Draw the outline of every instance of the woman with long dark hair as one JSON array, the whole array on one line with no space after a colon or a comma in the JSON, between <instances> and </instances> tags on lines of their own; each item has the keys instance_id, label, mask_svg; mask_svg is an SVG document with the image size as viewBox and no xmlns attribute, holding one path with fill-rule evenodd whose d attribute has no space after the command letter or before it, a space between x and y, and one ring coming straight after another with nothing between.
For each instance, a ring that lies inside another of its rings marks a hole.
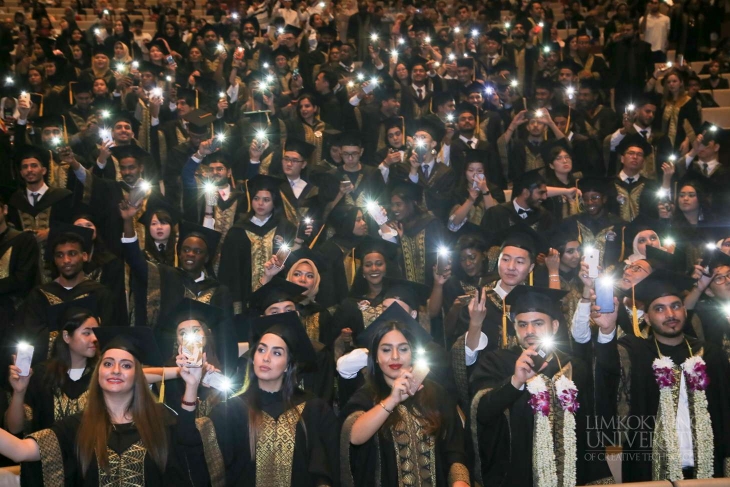
<instances>
[{"instance_id":1,"label":"woman with long dark hair","mask_svg":"<svg viewBox=\"0 0 730 487\"><path fill-rule=\"evenodd\" d=\"M312 94L304 94L298 98L296 109L296 116L294 120L289 120L286 122L287 132L287 137L289 138L302 140L315 146L315 148L307 159L308 165L310 169L320 163L322 152L323 131L334 129L319 118L319 112L320 108L316 99Z\"/></svg>"},{"instance_id":2,"label":"woman with long dark hair","mask_svg":"<svg viewBox=\"0 0 730 487\"><path fill-rule=\"evenodd\" d=\"M49 358L31 369L31 374L21 377L21 369L11 364L9 381L13 391L9 406L5 413L5 424L8 431L17 435L22 432L27 434L52 426L54 422L82 411L87 401L90 379L97 360L97 350L94 329L99 326L99 318L90 309L95 307L94 299L87 297L52 306L49 310L49 316L53 331L49 339L53 340ZM31 414L27 418L25 412L26 407Z\"/></svg>"},{"instance_id":3,"label":"woman with long dark hair","mask_svg":"<svg viewBox=\"0 0 730 487\"><path fill-rule=\"evenodd\" d=\"M152 208L148 208L140 218L145 227L145 245L144 250L146 259L151 262L165 264L172 266L177 266L177 255L176 251L178 231L178 223L180 219L180 214L164 202L158 207Z\"/></svg>"},{"instance_id":4,"label":"woman with long dark hair","mask_svg":"<svg viewBox=\"0 0 730 487\"><path fill-rule=\"evenodd\" d=\"M215 434L202 436L207 460L221 459L225 474L225 486L290 487L332 486L339 484L338 440L336 418L326 402L298 388L297 375L301 368L315 361L315 352L295 312L290 312L257 318L252 323L251 357L253 376L248 389L240 396L231 399L215 408L210 417ZM224 471L210 471L211 477L223 478ZM207 419L202 419L203 431L210 425Z\"/></svg>"},{"instance_id":5,"label":"woman with long dark hair","mask_svg":"<svg viewBox=\"0 0 730 487\"><path fill-rule=\"evenodd\" d=\"M198 485L206 480L198 435L195 429L194 416L198 385L204 368L181 368L186 390L176 416L163 405L155 403L141 364L160 365L161 359L151 329L146 327L98 327L95 331L102 353L91 376L86 407L83 413L69 416L46 429L33 433L28 439L20 439L0 429L0 453L17 462L41 462L23 466L21 473L25 485L105 485L120 484L185 486Z\"/></svg>"},{"instance_id":6,"label":"woman with long dark hair","mask_svg":"<svg viewBox=\"0 0 730 487\"><path fill-rule=\"evenodd\" d=\"M691 268L702 256L705 251L707 242L715 241L712 228L714 219L710 207L709 197L703 184L697 180L681 181L677 186L677 192L675 200L675 209L672 220L672 237L676 239L679 248L687 255L687 267Z\"/></svg>"},{"instance_id":7,"label":"woman with long dark hair","mask_svg":"<svg viewBox=\"0 0 730 487\"><path fill-rule=\"evenodd\" d=\"M179 27L177 23L170 21L166 21L164 24L164 30L156 33L154 39L164 39L166 42L171 54L178 64L182 62L187 57L189 48L183 41L180 35Z\"/></svg>"},{"instance_id":8,"label":"woman with long dark hair","mask_svg":"<svg viewBox=\"0 0 730 487\"><path fill-rule=\"evenodd\" d=\"M577 181L573 175L573 158L571 152L562 144L556 143L543 151L543 160L547 166L546 177L546 183L548 187L553 188L567 189L576 188ZM579 205L577 196L571 197L564 195L556 195L548 198L544 204L545 208L552 213L555 221L558 222L579 212Z\"/></svg>"},{"instance_id":9,"label":"woman with long dark hair","mask_svg":"<svg viewBox=\"0 0 730 487\"><path fill-rule=\"evenodd\" d=\"M430 342L430 337L420 325L397 304L393 304L381 318L367 329L362 340L368 348L367 383L355 393L340 414L344 420L341 432L342 486L381 485L385 487L404 486L405 479L414 477L417 485L465 487L470 485L464 449L464 431L454 399L435 382L419 377L424 365L419 361L429 362L429 358L423 348Z\"/></svg>"},{"instance_id":10,"label":"woman with long dark hair","mask_svg":"<svg viewBox=\"0 0 730 487\"><path fill-rule=\"evenodd\" d=\"M690 140L699 129L701 124L701 117L697 103L686 91L686 73L674 69L666 74L662 80L663 88L663 94L661 106L657 110L656 118L659 122L660 131L668 136L674 150L684 154L690 150ZM655 78L650 78L648 86L652 87L652 83L656 82Z\"/></svg>"},{"instance_id":11,"label":"woman with long dark hair","mask_svg":"<svg viewBox=\"0 0 730 487\"><path fill-rule=\"evenodd\" d=\"M454 205L451 210L448 222L448 229L453 232L457 232L461 235L468 233L478 234L482 232L480 225L483 216L487 209L505 201L504 193L500 187L488 181L486 177L486 161L489 156L487 152L474 150L466 153L464 163L464 171L457 184L454 194Z\"/></svg>"}]
</instances>

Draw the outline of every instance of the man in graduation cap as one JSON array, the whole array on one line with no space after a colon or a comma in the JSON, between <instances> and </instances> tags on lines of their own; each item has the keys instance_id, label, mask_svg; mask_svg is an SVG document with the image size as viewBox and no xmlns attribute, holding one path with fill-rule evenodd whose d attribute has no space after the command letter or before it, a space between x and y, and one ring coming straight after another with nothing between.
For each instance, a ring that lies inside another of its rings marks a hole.
<instances>
[{"instance_id":1,"label":"man in graduation cap","mask_svg":"<svg viewBox=\"0 0 730 487\"><path fill-rule=\"evenodd\" d=\"M187 141L189 137L189 121L185 119L186 115L197 108L199 103L199 95L198 91L194 89L178 87L170 89L170 109L174 108L174 118L161 123L157 131L157 156L163 168L167 161L168 155L173 148Z\"/></svg>"},{"instance_id":2,"label":"man in graduation cap","mask_svg":"<svg viewBox=\"0 0 730 487\"><path fill-rule=\"evenodd\" d=\"M576 54L571 61L578 65L579 69L576 73L581 80L586 79L594 79L600 81L605 79L608 69L606 62L602 57L598 57L593 54L593 41L591 37L585 29L579 29L576 34L576 39L577 45Z\"/></svg>"},{"instance_id":3,"label":"man in graduation cap","mask_svg":"<svg viewBox=\"0 0 730 487\"><path fill-rule=\"evenodd\" d=\"M520 90L524 93L531 93L532 89L532 81L537 68L537 64L540 54L539 46L530 43L528 37L528 30L531 29L530 24L523 20L517 19L513 24L511 30L511 42L503 44L503 54L510 64L516 68L515 74L518 81Z\"/></svg>"},{"instance_id":4,"label":"man in graduation cap","mask_svg":"<svg viewBox=\"0 0 730 487\"><path fill-rule=\"evenodd\" d=\"M369 130L362 130L364 152L363 161L367 164L376 165L381 162L375 156L378 150L387 147L386 125L388 120L399 115L401 106L397 92L393 89L382 86L380 86L374 90L375 102L365 107L356 107L356 111L362 119L361 128L367 127Z\"/></svg>"},{"instance_id":5,"label":"man in graduation cap","mask_svg":"<svg viewBox=\"0 0 730 487\"><path fill-rule=\"evenodd\" d=\"M93 231L84 227L72 226L63 226L66 231L52 230L47 251L58 275L54 280L33 288L27 296L22 308L16 316L14 334L18 338L25 338L35 346L34 362L45 360L48 350L48 333L55 328L48 323L47 312L50 306L92 295L95 297L98 313L102 326L119 326L128 324L126 315L119 316L116 299L106 287L98 282L87 278L83 268L88 259Z\"/></svg>"},{"instance_id":6,"label":"man in graduation cap","mask_svg":"<svg viewBox=\"0 0 730 487\"><path fill-rule=\"evenodd\" d=\"M486 41L484 45L486 53L486 60L484 64L487 76L491 78L492 76L497 75L505 68L509 69L511 67L509 61L501 55L502 48L505 38L502 32L498 29L492 29L486 33Z\"/></svg>"},{"instance_id":7,"label":"man in graduation cap","mask_svg":"<svg viewBox=\"0 0 730 487\"><path fill-rule=\"evenodd\" d=\"M244 51L244 57L247 67L252 70L260 70L265 62L272 63L271 53L272 51L271 46L264 43L258 42L257 38L260 34L260 30L258 20L253 16L242 21L242 29L241 34Z\"/></svg>"},{"instance_id":8,"label":"man in graduation cap","mask_svg":"<svg viewBox=\"0 0 730 487\"><path fill-rule=\"evenodd\" d=\"M627 222L634 220L640 213L652 215L655 207L656 195L660 187L666 190L670 190L671 173L667 173L660 182L643 176L642 171L646 157L652 153L652 147L645 138L637 134L625 135L615 152L620 156L621 170L612 180L612 192L614 196L609 199L609 208Z\"/></svg>"},{"instance_id":9,"label":"man in graduation cap","mask_svg":"<svg viewBox=\"0 0 730 487\"><path fill-rule=\"evenodd\" d=\"M202 162L207 168L207 178L200 180L194 176L198 165L191 158L183 170L183 185L185 189L183 195L183 206L186 220L201 224L220 233L222 242L230 229L240 216L248 211L246 196L241 190L230 185L232 181L231 164L229 158L218 150L204 158ZM213 268L217 275L220 256L217 250L213 262Z\"/></svg>"},{"instance_id":10,"label":"man in graduation cap","mask_svg":"<svg viewBox=\"0 0 730 487\"><path fill-rule=\"evenodd\" d=\"M688 314L682 300L683 292L692 286L693 281L681 275L660 270L653 273L636 286L636 299L644 305L646 321L652 330L647 338L631 336L616 338L616 311L602 314L595 305L590 316L599 328L595 351L596 403L607 407L604 414L613 420L609 426L623 425L620 435L613 436L604 434L603 438L623 440L624 451L630 448L631 454L622 455L622 481L629 482L719 477L727 476L730 457L730 363L726 354L717 344L688 336L683 332Z\"/></svg>"},{"instance_id":11,"label":"man in graduation cap","mask_svg":"<svg viewBox=\"0 0 730 487\"><path fill-rule=\"evenodd\" d=\"M415 120L427 114L434 94L434 90L442 88L441 83L434 83L428 75L429 71L429 61L419 56L415 56L412 60L409 69L410 73L411 85L401 93L401 113L410 120Z\"/></svg>"},{"instance_id":12,"label":"man in graduation cap","mask_svg":"<svg viewBox=\"0 0 730 487\"><path fill-rule=\"evenodd\" d=\"M386 145L377 151L375 155L375 160L381 161L378 167L386 183L388 183L390 171L395 165L404 162L407 151L406 142L405 119L401 116L394 117L386 121L385 126Z\"/></svg>"},{"instance_id":13,"label":"man in graduation cap","mask_svg":"<svg viewBox=\"0 0 730 487\"><path fill-rule=\"evenodd\" d=\"M577 100L573 117L575 119L574 130L579 133L596 138L602 146L605 138L615 130L618 124L618 118L615 111L612 108L601 103L601 87L600 82L592 79L582 79L578 88L576 96ZM606 173L605 167L602 174Z\"/></svg>"},{"instance_id":14,"label":"man in graduation cap","mask_svg":"<svg viewBox=\"0 0 730 487\"><path fill-rule=\"evenodd\" d=\"M71 106L63 112L67 123L67 129L69 136L69 143L76 149L81 148L89 143L95 143L98 138L99 123L96 117L96 112L91 105L94 101L92 85L85 82L76 82L71 84L71 91L70 96L73 101Z\"/></svg>"},{"instance_id":15,"label":"man in graduation cap","mask_svg":"<svg viewBox=\"0 0 730 487\"><path fill-rule=\"evenodd\" d=\"M547 142L549 128L556 139L563 139L566 135L558 129L548 110L541 108L533 110L524 110L518 113L513 119L505 133L499 137L497 144L503 172L507 174L509 180L514 180L525 172L544 168L545 164L542 158L543 147ZM526 124L527 132L526 141L514 136L520 126Z\"/></svg>"},{"instance_id":16,"label":"man in graduation cap","mask_svg":"<svg viewBox=\"0 0 730 487\"><path fill-rule=\"evenodd\" d=\"M315 149L313 145L299 139L287 138L282 159L282 171L286 179L280 184L280 192L286 218L297 227L303 219L308 217L315 221L321 222L323 219L326 202L318 186L302 178L305 174L308 159Z\"/></svg>"},{"instance_id":17,"label":"man in graduation cap","mask_svg":"<svg viewBox=\"0 0 730 487\"><path fill-rule=\"evenodd\" d=\"M19 174L24 186L14 192L8 200L8 207L7 220L14 228L34 234L40 250L39 256L41 264L49 232L51 220L69 222L73 209L73 193L67 189L47 185L45 179L48 172L50 156L49 151L33 146L24 146L19 154L15 158ZM44 280L47 281L49 276L45 275Z\"/></svg>"},{"instance_id":18,"label":"man in graduation cap","mask_svg":"<svg viewBox=\"0 0 730 487\"><path fill-rule=\"evenodd\" d=\"M13 321L15 313L30 290L39 280L39 249L33 234L29 232L24 232L10 226L7 219L8 209L6 197L0 193L0 323L10 325Z\"/></svg>"},{"instance_id":19,"label":"man in graduation cap","mask_svg":"<svg viewBox=\"0 0 730 487\"><path fill-rule=\"evenodd\" d=\"M565 295L565 291L519 285L511 291L506 300L514 326L516 344L508 348L481 354L469 378L471 405L472 433L476 463L474 472L483 485L536 485L608 483L612 478L604 456L595 455L595 460L586 454L589 450L587 428L592 410L592 386L590 365L555 348L561 318L560 301ZM574 422L572 427L554 428L551 422L566 424L570 415Z\"/></svg>"},{"instance_id":20,"label":"man in graduation cap","mask_svg":"<svg viewBox=\"0 0 730 487\"><path fill-rule=\"evenodd\" d=\"M273 168L280 172L281 162L280 129L280 120L271 112L267 110L246 112L240 123L244 142L237 152L233 169L233 176L235 180L240 182L254 178L257 174L268 175ZM249 145L245 144L250 140Z\"/></svg>"},{"instance_id":21,"label":"man in graduation cap","mask_svg":"<svg viewBox=\"0 0 730 487\"><path fill-rule=\"evenodd\" d=\"M138 243L139 233L135 231L134 219L137 210L125 201L119 207L120 218L123 222L123 235L121 241L125 260L130 268L131 291L134 296L134 312L132 319L135 326L145 326L156 327L165 325L159 318L167 315L187 297L222 309L224 318L232 318L233 310L230 290L218 281L212 271L213 260L220 241L220 233L205 227L186 222L181 222L177 247L178 257L178 268L146 261Z\"/></svg>"},{"instance_id":22,"label":"man in graduation cap","mask_svg":"<svg viewBox=\"0 0 730 487\"><path fill-rule=\"evenodd\" d=\"M98 149L94 151L94 159L96 163L92 167L92 173L100 178L121 181L122 179L121 171L119 167L119 159L112 149L116 147L120 148L126 146L138 145L135 139L135 131L139 126L137 120L125 113L110 114L109 122L104 122L101 129L105 130L109 130L112 138L112 142L106 142L102 140L98 145ZM154 168L157 163L148 152L143 159L143 165Z\"/></svg>"},{"instance_id":23,"label":"man in graduation cap","mask_svg":"<svg viewBox=\"0 0 730 487\"><path fill-rule=\"evenodd\" d=\"M314 362L315 367L298 374L304 388L328 402L332 400L334 393L334 383L335 365L332 350L317 339L309 337L296 305L303 299L302 294L307 289L283 279L275 278L251 295L249 302L251 308L250 323L250 338L252 344L256 339L257 329L262 322L271 322L272 318L261 319L265 317L282 315L291 320L292 326L298 325L297 333L301 334L302 338L310 341L316 355Z\"/></svg>"},{"instance_id":24,"label":"man in graduation cap","mask_svg":"<svg viewBox=\"0 0 730 487\"><path fill-rule=\"evenodd\" d=\"M684 158L678 159L677 164L676 178L696 179L702 181L711 197L711 207L715 210L720 212L727 208L726 204L730 201L727 188L730 181L730 168L719 162L719 155L723 143L727 143L728 135L727 131L709 122L704 122L691 148Z\"/></svg>"},{"instance_id":25,"label":"man in graduation cap","mask_svg":"<svg viewBox=\"0 0 730 487\"><path fill-rule=\"evenodd\" d=\"M539 170L533 170L524 173L513 181L512 200L490 208L485 212L481 225L485 231L496 234L518 223L524 224L540 232L549 231L554 223L552 215L541 205L547 200L547 187L544 179Z\"/></svg>"},{"instance_id":26,"label":"man in graduation cap","mask_svg":"<svg viewBox=\"0 0 730 487\"><path fill-rule=\"evenodd\" d=\"M462 174L466 166L465 161L469 152L474 150L486 153L480 161L484 163L488 180L500 186L504 185L504 180L497 155L492 149L491 145L481 133L481 129L478 125L481 119L479 108L467 102L461 102L456 108L454 114L458 137L453 138L450 145L449 164L457 175Z\"/></svg>"}]
</instances>

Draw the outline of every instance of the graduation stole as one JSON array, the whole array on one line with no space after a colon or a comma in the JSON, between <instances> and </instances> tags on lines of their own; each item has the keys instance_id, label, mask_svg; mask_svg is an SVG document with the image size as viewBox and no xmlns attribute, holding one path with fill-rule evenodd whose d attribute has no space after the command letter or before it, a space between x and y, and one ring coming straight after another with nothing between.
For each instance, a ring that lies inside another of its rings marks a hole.
<instances>
[{"instance_id":1,"label":"graduation stole","mask_svg":"<svg viewBox=\"0 0 730 487\"><path fill-rule=\"evenodd\" d=\"M670 100L666 100L665 109L663 113L662 127L671 141L672 146L674 146L678 128L679 113L682 107L692 99L686 93L684 97L676 101ZM692 142L694 138L694 130L690 127L690 132L686 132ZM689 124L685 120L684 127L686 129Z\"/></svg>"},{"instance_id":2,"label":"graduation stole","mask_svg":"<svg viewBox=\"0 0 730 487\"><path fill-rule=\"evenodd\" d=\"M580 72L588 73L591 77L593 77L592 68L594 61L594 55L590 54L589 55L584 65L583 66L580 59L576 54L573 59L577 64L582 65L582 69L581 70Z\"/></svg>"},{"instance_id":3,"label":"graduation stole","mask_svg":"<svg viewBox=\"0 0 730 487\"><path fill-rule=\"evenodd\" d=\"M425 283L425 267L426 259L425 236L426 230L425 228L412 237L403 234L401 238L401 246L404 262L406 278L408 280L420 283Z\"/></svg>"},{"instance_id":4,"label":"graduation stole","mask_svg":"<svg viewBox=\"0 0 730 487\"><path fill-rule=\"evenodd\" d=\"M526 144L525 147L526 160L525 171L526 172L536 169L539 169L545 167L545 164L542 158L542 156L539 151L536 156Z\"/></svg>"},{"instance_id":5,"label":"graduation stole","mask_svg":"<svg viewBox=\"0 0 730 487\"><path fill-rule=\"evenodd\" d=\"M692 432L693 452L695 468L695 479L712 478L714 472L714 437L705 390L709 384L709 378L706 369L706 364L702 358L703 349L693 356L690 344L685 339L690 355L680 367L676 366L671 358L662 355L655 338L655 343L659 357L653 361L652 367L660 392L659 407L656 420L652 459L653 480L683 480L682 463L676 421L682 373L684 377L687 391Z\"/></svg>"},{"instance_id":6,"label":"graduation stole","mask_svg":"<svg viewBox=\"0 0 730 487\"><path fill-rule=\"evenodd\" d=\"M578 241L585 246L592 246L599 250L599 262L603 263L604 255L606 247L607 237L608 234L614 231L614 224L601 230L598 234L594 235L592 231L585 225L579 221L577 222L578 236Z\"/></svg>"},{"instance_id":7,"label":"graduation stole","mask_svg":"<svg viewBox=\"0 0 730 487\"><path fill-rule=\"evenodd\" d=\"M346 204L347 204L361 208L365 208L366 204L366 200L365 196L362 191L358 191L359 187L363 180L364 176L361 172L356 181L353 185L353 191L345 195L345 200ZM355 198L351 195L358 193Z\"/></svg>"},{"instance_id":8,"label":"graduation stole","mask_svg":"<svg viewBox=\"0 0 730 487\"><path fill-rule=\"evenodd\" d=\"M322 152L323 131L326 129L325 123L320 120L316 119L314 125L310 126L305 123L302 126L304 130L304 137L306 142L315 146L315 148L307 163L313 166L320 165Z\"/></svg>"},{"instance_id":9,"label":"graduation stole","mask_svg":"<svg viewBox=\"0 0 730 487\"><path fill-rule=\"evenodd\" d=\"M533 471L533 481L536 487L572 487L576 485L576 468L577 458L575 413L580 406L577 400L578 390L574 383L568 376L572 376L572 364L566 364L551 380L542 374L537 375L527 382L526 387L531 396L529 403L533 411L534 417L532 467Z\"/></svg>"},{"instance_id":10,"label":"graduation stole","mask_svg":"<svg viewBox=\"0 0 730 487\"><path fill-rule=\"evenodd\" d=\"M645 182L641 182L629 191L619 184L614 184L615 187L618 194L617 199L620 206L619 212L622 219L630 223L639 213L639 201L641 193L645 187Z\"/></svg>"}]
</instances>

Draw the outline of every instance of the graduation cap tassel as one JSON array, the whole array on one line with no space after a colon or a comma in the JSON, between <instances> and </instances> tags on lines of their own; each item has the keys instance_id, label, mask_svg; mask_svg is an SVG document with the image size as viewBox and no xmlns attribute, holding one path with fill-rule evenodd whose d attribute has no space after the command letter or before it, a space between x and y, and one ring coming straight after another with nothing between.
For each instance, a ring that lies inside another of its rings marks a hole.
<instances>
[{"instance_id":1,"label":"graduation cap tassel","mask_svg":"<svg viewBox=\"0 0 730 487\"><path fill-rule=\"evenodd\" d=\"M61 115L62 121L63 135L63 139L65 144L68 144L68 134L67 130L66 119L64 115Z\"/></svg>"},{"instance_id":2,"label":"graduation cap tassel","mask_svg":"<svg viewBox=\"0 0 730 487\"><path fill-rule=\"evenodd\" d=\"M580 225L577 226L578 236L578 241L582 246L583 242L582 232L580 226Z\"/></svg>"},{"instance_id":3,"label":"graduation cap tassel","mask_svg":"<svg viewBox=\"0 0 730 487\"><path fill-rule=\"evenodd\" d=\"M163 366L162 371L162 379L160 384L159 391L158 403L164 403L165 395L165 370Z\"/></svg>"},{"instance_id":4,"label":"graduation cap tassel","mask_svg":"<svg viewBox=\"0 0 730 487\"><path fill-rule=\"evenodd\" d=\"M622 229L621 234L622 232L621 241L621 251L620 255L619 260L620 261L624 260L625 246L625 225Z\"/></svg>"},{"instance_id":5,"label":"graduation cap tassel","mask_svg":"<svg viewBox=\"0 0 730 487\"><path fill-rule=\"evenodd\" d=\"M502 340L503 348L507 347L508 340L507 325L507 321L506 306L504 298L502 300L503 311L502 318Z\"/></svg>"},{"instance_id":6,"label":"graduation cap tassel","mask_svg":"<svg viewBox=\"0 0 730 487\"><path fill-rule=\"evenodd\" d=\"M634 335L641 338L641 333L639 328L638 317L635 298L634 287L632 284L632 323Z\"/></svg>"},{"instance_id":7,"label":"graduation cap tassel","mask_svg":"<svg viewBox=\"0 0 730 487\"><path fill-rule=\"evenodd\" d=\"M355 249L356 248L352 248L350 253L351 261L351 277L349 281L349 287L351 288L354 282L354 280L356 273Z\"/></svg>"},{"instance_id":8,"label":"graduation cap tassel","mask_svg":"<svg viewBox=\"0 0 730 487\"><path fill-rule=\"evenodd\" d=\"M571 108L569 104L568 106L568 112L566 126L566 131L567 129L569 133L570 131L571 111Z\"/></svg>"},{"instance_id":9,"label":"graduation cap tassel","mask_svg":"<svg viewBox=\"0 0 730 487\"><path fill-rule=\"evenodd\" d=\"M199 90L195 89L195 108L198 109L199 107L199 96L198 91Z\"/></svg>"},{"instance_id":10,"label":"graduation cap tassel","mask_svg":"<svg viewBox=\"0 0 730 487\"><path fill-rule=\"evenodd\" d=\"M326 226L324 223L315 237L312 241L309 246L310 249L313 248L322 232ZM354 256L353 258L353 263L354 261ZM353 277L354 275L354 270L353 272ZM354 262L353 265L354 267Z\"/></svg>"},{"instance_id":11,"label":"graduation cap tassel","mask_svg":"<svg viewBox=\"0 0 730 487\"><path fill-rule=\"evenodd\" d=\"M248 180L244 180L244 185L247 202L247 211L250 212L251 210L251 199L250 194L248 188Z\"/></svg>"},{"instance_id":12,"label":"graduation cap tassel","mask_svg":"<svg viewBox=\"0 0 730 487\"><path fill-rule=\"evenodd\" d=\"M529 274L529 286L533 286L533 272L532 270Z\"/></svg>"}]
</instances>

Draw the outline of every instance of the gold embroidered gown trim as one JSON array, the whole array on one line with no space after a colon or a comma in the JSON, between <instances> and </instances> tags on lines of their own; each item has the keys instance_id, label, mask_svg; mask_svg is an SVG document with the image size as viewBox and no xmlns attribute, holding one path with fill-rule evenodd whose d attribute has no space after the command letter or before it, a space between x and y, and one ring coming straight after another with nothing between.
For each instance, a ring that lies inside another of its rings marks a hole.
<instances>
[{"instance_id":1,"label":"gold embroidered gown trim","mask_svg":"<svg viewBox=\"0 0 730 487\"><path fill-rule=\"evenodd\" d=\"M2 256L0 259L0 279L4 279L9 277L10 273L10 261L12 257L13 249L11 245Z\"/></svg>"},{"instance_id":2,"label":"gold embroidered gown trim","mask_svg":"<svg viewBox=\"0 0 730 487\"><path fill-rule=\"evenodd\" d=\"M436 464L435 441L434 437L425 433L417 412L409 409L401 403L397 408L401 419L391 430L396 456L398 479L398 485L404 487L419 487L436 486Z\"/></svg>"},{"instance_id":3,"label":"gold embroidered gown trim","mask_svg":"<svg viewBox=\"0 0 730 487\"><path fill-rule=\"evenodd\" d=\"M426 228L425 228L412 237L405 235L401 236L401 246L403 255L406 278L408 280L424 284L425 280L426 255L425 240Z\"/></svg>"},{"instance_id":4,"label":"gold embroidered gown trim","mask_svg":"<svg viewBox=\"0 0 730 487\"><path fill-rule=\"evenodd\" d=\"M290 487L291 483L292 468L297 426L306 403L302 403L297 406L285 412L276 420L264 412L259 436L256 443L256 452L255 456L256 468L256 487Z\"/></svg>"},{"instance_id":5,"label":"gold embroidered gown trim","mask_svg":"<svg viewBox=\"0 0 730 487\"><path fill-rule=\"evenodd\" d=\"M195 423L201 437L203 446L204 454L210 477L212 487L221 487L225 486L225 467L223 457L218 444L214 424L207 416L196 419Z\"/></svg>"},{"instance_id":6,"label":"gold embroidered gown trim","mask_svg":"<svg viewBox=\"0 0 730 487\"><path fill-rule=\"evenodd\" d=\"M319 341L320 329L320 313L316 313L308 316L302 319L307 335L311 340Z\"/></svg>"},{"instance_id":7,"label":"gold embroidered gown trim","mask_svg":"<svg viewBox=\"0 0 730 487\"><path fill-rule=\"evenodd\" d=\"M84 410L87 404L88 396L88 390L83 392L79 397L74 399L70 398L60 390L56 390L53 395L54 407L54 420L58 421L72 415Z\"/></svg>"},{"instance_id":8,"label":"gold embroidered gown trim","mask_svg":"<svg viewBox=\"0 0 730 487\"><path fill-rule=\"evenodd\" d=\"M39 449L44 487L64 487L65 483L64 474L64 466L59 442L55 433L49 429L43 429L28 436L37 442Z\"/></svg>"},{"instance_id":9,"label":"gold embroidered gown trim","mask_svg":"<svg viewBox=\"0 0 730 487\"><path fill-rule=\"evenodd\" d=\"M99 469L99 483L100 487L145 487L144 466L144 458L147 452L140 439L128 448L120 455L107 446L107 453L109 464L107 472L100 467Z\"/></svg>"},{"instance_id":10,"label":"gold embroidered gown trim","mask_svg":"<svg viewBox=\"0 0 730 487\"><path fill-rule=\"evenodd\" d=\"M276 232L276 228L274 228L261 237L253 232L246 230L246 234L250 242L251 248L251 292L254 292L261 287L260 280L264 272L264 265L273 253L273 243Z\"/></svg>"}]
</instances>

